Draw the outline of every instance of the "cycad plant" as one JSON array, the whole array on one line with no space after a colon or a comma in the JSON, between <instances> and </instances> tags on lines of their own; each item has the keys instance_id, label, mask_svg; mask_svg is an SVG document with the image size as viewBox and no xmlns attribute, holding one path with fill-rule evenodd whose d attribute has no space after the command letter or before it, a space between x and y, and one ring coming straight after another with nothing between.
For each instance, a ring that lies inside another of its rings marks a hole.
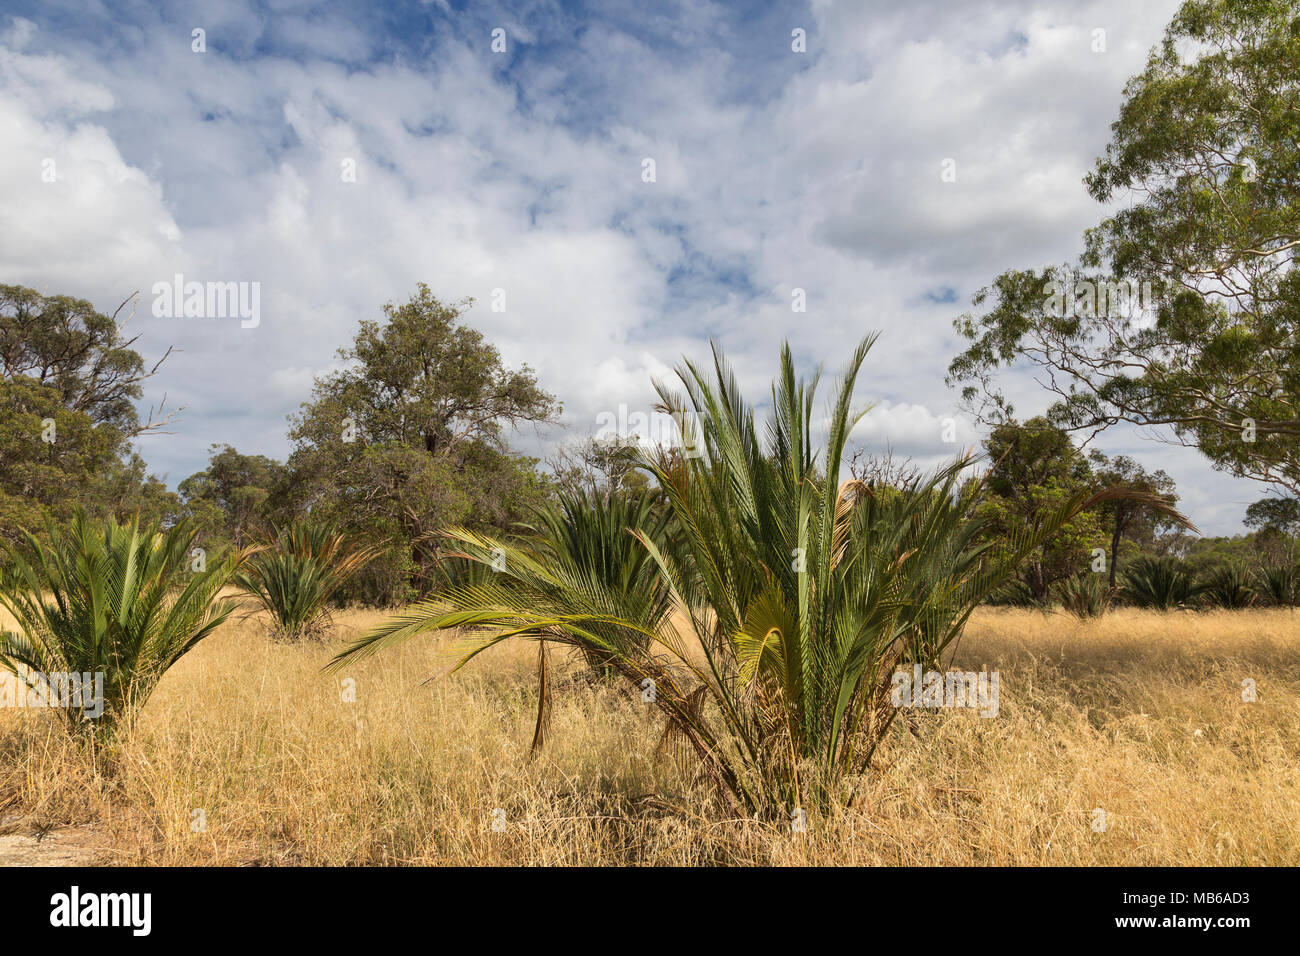
<instances>
[{"instance_id":1,"label":"cycad plant","mask_svg":"<svg viewBox=\"0 0 1300 956\"><path fill-rule=\"evenodd\" d=\"M1230 562L1215 568L1206 578L1200 589L1202 596L1206 603L1214 607L1229 609L1241 609L1251 606L1256 598L1256 591L1252 582L1252 577L1247 567L1239 562Z\"/></svg>"},{"instance_id":2,"label":"cycad plant","mask_svg":"<svg viewBox=\"0 0 1300 956\"><path fill-rule=\"evenodd\" d=\"M253 553L235 578L238 586L256 599L271 617L276 635L288 641L319 634L329 623L329 604L341 588L376 555L374 549L353 547L345 536L317 522L304 520L282 529Z\"/></svg>"},{"instance_id":3,"label":"cycad plant","mask_svg":"<svg viewBox=\"0 0 1300 956\"><path fill-rule=\"evenodd\" d=\"M216 598L235 572L241 556L235 552L218 561L200 561L192 551L196 531L185 522L161 531L158 526L95 520L79 509L67 530L48 525L45 542L27 533L18 544L2 544L8 563L0 589L0 603L17 619L17 630L0 633L0 663L32 688L68 680L70 675L89 675L78 705L57 707L73 730L104 741L143 705L165 672L228 617L234 603ZM102 674L102 698L88 692L97 688L96 674ZM61 703L75 702L75 697L63 693Z\"/></svg>"},{"instance_id":4,"label":"cycad plant","mask_svg":"<svg viewBox=\"0 0 1300 956\"><path fill-rule=\"evenodd\" d=\"M1139 607L1168 611L1186 605L1199 594L1200 589L1196 584L1190 567L1184 562L1172 556L1143 556L1133 560L1123 574L1124 583L1123 590L1126 597Z\"/></svg>"},{"instance_id":5,"label":"cycad plant","mask_svg":"<svg viewBox=\"0 0 1300 956\"><path fill-rule=\"evenodd\" d=\"M538 510L536 521L528 527L538 565L564 577L555 593L570 598L586 589L597 601L591 609L598 613L618 613L643 625L643 631L624 633L624 639L647 646L649 638L671 609L670 595L651 556L639 536L658 545L669 546L673 526L671 513L647 490L624 490L612 491L560 491L554 503ZM580 649L594 673L604 678L612 677L616 671L610 655L598 647L583 645ZM481 562L486 555L479 548L474 555Z\"/></svg>"},{"instance_id":6,"label":"cycad plant","mask_svg":"<svg viewBox=\"0 0 1300 956\"><path fill-rule=\"evenodd\" d=\"M1109 609L1111 597L1110 591L1101 576L1094 572L1084 572L1062 582L1059 588L1059 594L1062 605L1066 610L1083 620L1102 616Z\"/></svg>"},{"instance_id":7,"label":"cycad plant","mask_svg":"<svg viewBox=\"0 0 1300 956\"><path fill-rule=\"evenodd\" d=\"M1260 592L1273 603L1280 606L1294 606L1297 602L1297 592L1298 578L1296 565L1288 562L1277 564L1271 564L1261 567L1259 576Z\"/></svg>"},{"instance_id":8,"label":"cycad plant","mask_svg":"<svg viewBox=\"0 0 1300 956\"><path fill-rule=\"evenodd\" d=\"M389 623L394 630L387 642L402 639L401 622L409 621L421 631L428 617L453 608L468 609L470 617L454 616L446 627L477 626L484 620L508 619L512 615L526 615L535 623L528 632L538 637L538 708L532 748L543 744L549 701L547 647L549 641L578 648L596 677L608 680L621 674L621 658L606 648L620 647L644 656L654 634L672 609L671 594L640 537L665 545L670 541L671 515L648 491L623 490L610 492L563 491L538 507L534 521L522 528L523 533L509 541L457 527L444 533L451 543L444 559L467 562L471 570L448 580L457 580L441 595ZM578 640L559 620L572 622L587 637ZM355 657L378 648L372 643L348 657ZM550 614L557 622L552 627L540 622Z\"/></svg>"},{"instance_id":9,"label":"cycad plant","mask_svg":"<svg viewBox=\"0 0 1300 956\"><path fill-rule=\"evenodd\" d=\"M837 794L842 776L863 770L894 715L888 692L895 667L936 664L960 633L972 610L1029 551L1081 509L1125 492L1076 497L996 554L977 542L980 527L971 519L973 496L959 491L967 458L894 491L859 481L839 482L847 436L864 411L851 410L853 390L873 336L858 345L828 411L824 451L815 440L814 406L818 379L797 380L789 347L782 350L780 375L772 388L772 417L760 426L716 346L711 374L688 362L678 370L685 395L660 387L664 411L697 427L692 448L647 459L671 514L672 533L661 543L642 530L637 533L672 601L674 614L649 614L658 603L630 603L540 563L529 573L555 583L541 606L507 590L467 589L446 594L446 602L414 606L361 638L335 659L334 667L420 633L470 627L481 633L460 665L499 641L524 637L570 644L602 658L667 717L670 729L687 744L728 804L737 812L766 814L826 806Z\"/></svg>"},{"instance_id":10,"label":"cycad plant","mask_svg":"<svg viewBox=\"0 0 1300 956\"><path fill-rule=\"evenodd\" d=\"M1021 580L1013 577L1001 584L990 593L986 603L992 605L1031 609L1035 609L1046 612L1051 610L1050 604L1037 599L1028 584Z\"/></svg>"}]
</instances>

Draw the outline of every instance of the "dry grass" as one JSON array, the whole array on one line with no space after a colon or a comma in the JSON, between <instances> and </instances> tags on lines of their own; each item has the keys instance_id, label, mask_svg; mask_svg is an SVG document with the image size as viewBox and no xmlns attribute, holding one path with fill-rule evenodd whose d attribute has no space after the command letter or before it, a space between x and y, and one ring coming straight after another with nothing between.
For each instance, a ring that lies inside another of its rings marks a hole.
<instances>
[{"instance_id":1,"label":"dry grass","mask_svg":"<svg viewBox=\"0 0 1300 956\"><path fill-rule=\"evenodd\" d=\"M453 678L421 684L440 665L433 641L413 644L355 667L356 702L343 702L339 677L323 677L319 668L339 642L378 619L374 612L338 614L334 643L291 646L269 642L257 620L229 624L168 674L117 755L116 771L100 774L68 746L49 714L0 710L0 822L11 835L79 825L98 835L110 862L191 865L300 864L1300 864L1300 618L1281 610L1172 615L1123 610L1091 623L1023 611L983 610L957 650L957 665L1001 673L1001 714L985 720L968 711L927 712L896 724L850 807L796 835L784 826L719 818L688 763L653 759L661 722L632 694L586 683L581 666L561 661L548 745L539 759L527 759L537 698L531 646L499 647ZM1256 681L1258 701L1242 702L1242 679ZM1092 830L1094 808L1107 811L1106 832ZM206 828L191 828L196 809L205 812ZM495 809L506 827L492 830Z\"/></svg>"}]
</instances>

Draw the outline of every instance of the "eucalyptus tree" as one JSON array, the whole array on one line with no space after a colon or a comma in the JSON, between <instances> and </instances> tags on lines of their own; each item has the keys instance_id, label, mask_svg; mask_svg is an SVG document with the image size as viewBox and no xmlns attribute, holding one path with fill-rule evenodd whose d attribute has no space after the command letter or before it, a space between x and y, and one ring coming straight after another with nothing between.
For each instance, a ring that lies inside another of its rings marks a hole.
<instances>
[{"instance_id":1,"label":"eucalyptus tree","mask_svg":"<svg viewBox=\"0 0 1300 956\"><path fill-rule=\"evenodd\" d=\"M329 519L358 539L388 550L393 576L405 572L414 593L429 591L437 563L438 532L452 524L505 529L523 518L539 484L532 460L511 454L508 443L511 428L552 422L560 407L527 366L507 368L496 348L462 318L472 301L443 303L422 283L406 303L384 305L382 320L363 320L350 347L338 350L345 367L316 380L312 398L292 420L290 434L293 450L288 462L291 502L280 510L281 520L306 512Z\"/></svg>"},{"instance_id":2,"label":"eucalyptus tree","mask_svg":"<svg viewBox=\"0 0 1300 956\"><path fill-rule=\"evenodd\" d=\"M1300 4L1295 0L1188 0L1176 14L1142 72L1129 81L1110 143L1085 181L1092 198L1118 207L1086 234L1078 263L1004 272L973 298L976 309L953 323L970 344L950 365L949 378L980 417L993 422L1015 413L997 379L1000 368L1017 364L1034 369L1055 400L1048 414L1058 425L1093 432L1121 422L1154 427L1177 442L1199 449L1216 468L1300 493L1300 275L1295 268L1300 239Z\"/></svg>"}]
</instances>

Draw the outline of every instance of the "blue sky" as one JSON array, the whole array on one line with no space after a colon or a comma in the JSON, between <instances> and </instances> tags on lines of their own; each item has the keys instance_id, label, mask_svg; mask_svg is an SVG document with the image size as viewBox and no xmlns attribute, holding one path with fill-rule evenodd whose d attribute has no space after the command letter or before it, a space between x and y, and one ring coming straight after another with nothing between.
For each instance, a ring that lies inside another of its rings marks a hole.
<instances>
[{"instance_id":1,"label":"blue sky","mask_svg":"<svg viewBox=\"0 0 1300 956\"><path fill-rule=\"evenodd\" d=\"M0 23L0 281L84 296L107 311L136 289L143 293L130 325L147 360L178 348L147 388L146 402L186 406L173 434L143 438L139 451L172 485L203 466L211 442L284 458L286 421L362 320L424 281L443 299L476 298L469 316L514 364L528 362L565 405L564 427L517 435L518 448L535 452L594 431L600 412L652 403L651 380L719 337L752 395L764 392L784 337L804 364L839 361L865 332L883 332L863 375L861 398L878 402L853 439L934 463L954 453L939 437L957 398L942 382L947 363L960 347L950 323L979 288L1005 269L1058 263L1077 255L1082 231L1106 212L1087 197L1080 181L1106 142L1125 79L1140 69L1176 2L845 3L310 3L11 3ZM1261 489L1212 472L1194 453L1117 431L1099 444L1171 471L1193 518L1208 532L1239 533L1241 512ZM188 280L260 282L262 321L154 318L149 289L179 272ZM1010 384L1021 413L1041 410L1047 395L1024 375ZM959 422L960 444L977 444L979 431ZM41 182L42 161L56 160L57 181ZM805 290L807 312L791 312L793 290ZM793 29L806 31L806 53L791 50ZM940 179L944 160L956 160L956 182ZM495 29L504 30L506 52L492 52ZM494 290L504 290L505 311L490 310ZM642 181L645 159L655 160L655 182ZM193 30L203 29L206 51L193 51ZM1105 30L1105 51L1093 51L1094 30Z\"/></svg>"}]
</instances>

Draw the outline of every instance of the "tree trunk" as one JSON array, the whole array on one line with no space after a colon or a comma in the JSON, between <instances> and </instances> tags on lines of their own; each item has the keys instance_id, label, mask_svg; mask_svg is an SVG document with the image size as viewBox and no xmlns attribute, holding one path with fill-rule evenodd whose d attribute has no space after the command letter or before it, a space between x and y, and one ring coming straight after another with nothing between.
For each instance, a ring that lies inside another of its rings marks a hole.
<instances>
[{"instance_id":1,"label":"tree trunk","mask_svg":"<svg viewBox=\"0 0 1300 956\"><path fill-rule=\"evenodd\" d=\"M1109 586L1112 591L1116 588L1117 576L1118 549L1120 544L1125 523L1121 512L1117 510L1113 532L1110 553L1109 576Z\"/></svg>"},{"instance_id":2,"label":"tree trunk","mask_svg":"<svg viewBox=\"0 0 1300 956\"><path fill-rule=\"evenodd\" d=\"M421 585L423 577L423 559L418 542L413 542L411 547L412 569L410 576L409 583L412 590L417 596L421 594Z\"/></svg>"},{"instance_id":3,"label":"tree trunk","mask_svg":"<svg viewBox=\"0 0 1300 956\"><path fill-rule=\"evenodd\" d=\"M1031 577L1031 592L1036 601L1041 603L1046 602L1048 595L1048 590L1045 579L1046 577L1043 562L1040 560L1033 563Z\"/></svg>"}]
</instances>

